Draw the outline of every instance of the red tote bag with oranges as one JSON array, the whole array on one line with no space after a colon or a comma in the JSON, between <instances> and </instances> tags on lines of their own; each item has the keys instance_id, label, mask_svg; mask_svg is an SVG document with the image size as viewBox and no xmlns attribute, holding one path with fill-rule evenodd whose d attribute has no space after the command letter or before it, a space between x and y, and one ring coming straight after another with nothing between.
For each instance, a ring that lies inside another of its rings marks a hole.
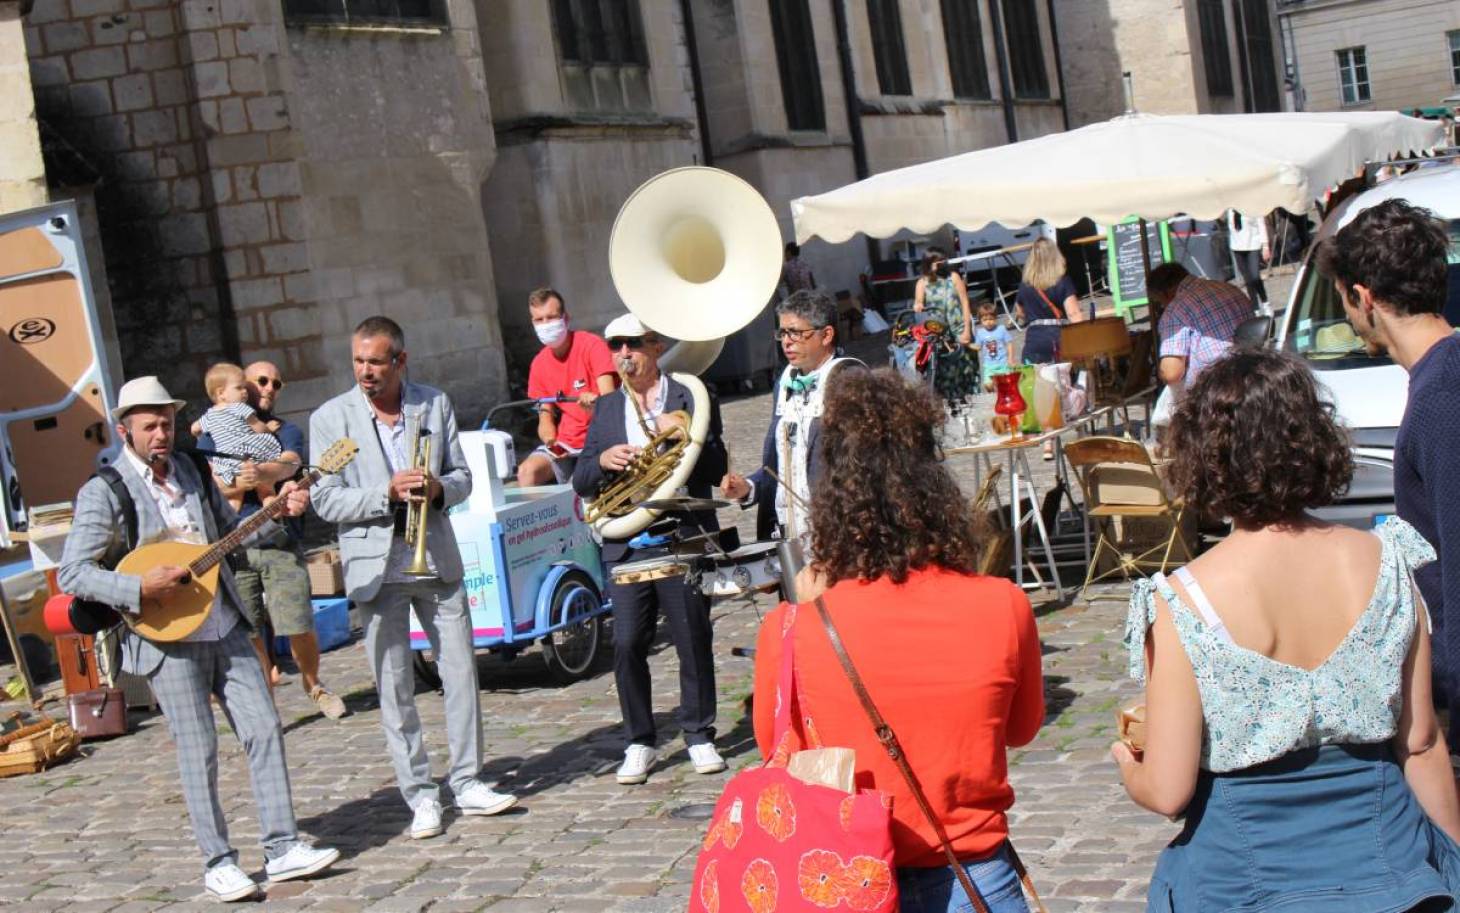
<instances>
[{"instance_id":1,"label":"red tote bag with oranges","mask_svg":"<svg viewBox=\"0 0 1460 913\"><path fill-rule=\"evenodd\" d=\"M898 907L889 800L880 791L864 790L850 794L834 788L802 782L787 771L795 736L793 720L804 712L796 696L793 629L797 612L792 605L782 629L782 659L776 694L775 752L763 766L743 771L730 780L717 804L697 862L689 913L818 913L841 910L857 913L895 913ZM822 748L810 716L800 718L807 748Z\"/></svg>"}]
</instances>

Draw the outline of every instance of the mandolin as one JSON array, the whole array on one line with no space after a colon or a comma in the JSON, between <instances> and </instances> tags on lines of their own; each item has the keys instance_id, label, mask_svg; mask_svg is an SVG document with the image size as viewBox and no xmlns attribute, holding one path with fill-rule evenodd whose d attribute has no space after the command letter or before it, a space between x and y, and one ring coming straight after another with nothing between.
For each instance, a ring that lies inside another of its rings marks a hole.
<instances>
[{"instance_id":1,"label":"mandolin","mask_svg":"<svg viewBox=\"0 0 1460 913\"><path fill-rule=\"evenodd\" d=\"M211 545L166 541L140 546L121 559L115 569L119 573L139 576L161 566L179 566L188 569L190 580L163 599L142 601L140 615L124 611L118 613L132 631L152 641L171 642L186 638L202 625L210 613L217 594L222 561L266 523L279 517L287 508L286 500L281 496L239 524L231 533ZM307 488L325 474L337 474L353 460L359 446L350 438L343 438L332 445L321 458L318 466L311 468L300 482L300 487Z\"/></svg>"}]
</instances>

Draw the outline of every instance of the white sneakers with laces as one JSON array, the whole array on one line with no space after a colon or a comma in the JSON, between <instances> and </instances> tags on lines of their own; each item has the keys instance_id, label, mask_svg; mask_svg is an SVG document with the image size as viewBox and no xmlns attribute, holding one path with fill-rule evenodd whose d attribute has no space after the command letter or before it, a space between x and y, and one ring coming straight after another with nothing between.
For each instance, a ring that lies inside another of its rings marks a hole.
<instances>
[{"instance_id":1,"label":"white sneakers with laces","mask_svg":"<svg viewBox=\"0 0 1460 913\"><path fill-rule=\"evenodd\" d=\"M497 792L481 781L474 781L466 787L456 792L456 805L463 815L487 816L498 814L516 805L518 800L514 795Z\"/></svg>"},{"instance_id":2,"label":"white sneakers with laces","mask_svg":"<svg viewBox=\"0 0 1460 913\"><path fill-rule=\"evenodd\" d=\"M649 771L657 758L657 751L651 746L635 743L629 745L625 751L625 759L616 772L617 783L624 785L632 785L641 784L647 781Z\"/></svg>"},{"instance_id":3,"label":"white sneakers with laces","mask_svg":"<svg viewBox=\"0 0 1460 913\"><path fill-rule=\"evenodd\" d=\"M436 798L425 798L420 801L414 810L410 833L412 839L424 839L434 837L443 833L442 814L442 806Z\"/></svg>"},{"instance_id":4,"label":"white sneakers with laces","mask_svg":"<svg viewBox=\"0 0 1460 913\"><path fill-rule=\"evenodd\" d=\"M254 897L260 892L260 886L249 877L237 864L225 863L208 869L205 873L205 889L212 897L221 902L232 902Z\"/></svg>"},{"instance_id":5,"label":"white sneakers with laces","mask_svg":"<svg viewBox=\"0 0 1460 913\"><path fill-rule=\"evenodd\" d=\"M720 772L725 770L727 766L713 744L708 742L688 746L688 753L694 769L698 774L711 774Z\"/></svg>"},{"instance_id":6,"label":"white sneakers with laces","mask_svg":"<svg viewBox=\"0 0 1460 913\"><path fill-rule=\"evenodd\" d=\"M340 858L340 853L337 849L314 847L301 841L293 844L285 854L266 862L266 872L271 882L277 882L306 877L317 873L327 868Z\"/></svg>"}]
</instances>

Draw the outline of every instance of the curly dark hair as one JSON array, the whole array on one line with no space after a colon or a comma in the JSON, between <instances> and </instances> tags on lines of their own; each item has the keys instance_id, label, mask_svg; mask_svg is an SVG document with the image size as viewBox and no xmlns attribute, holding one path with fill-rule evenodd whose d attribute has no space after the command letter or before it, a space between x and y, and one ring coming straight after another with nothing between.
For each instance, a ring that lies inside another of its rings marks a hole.
<instances>
[{"instance_id":1,"label":"curly dark hair","mask_svg":"<svg viewBox=\"0 0 1460 913\"><path fill-rule=\"evenodd\" d=\"M1347 435L1335 420L1333 405L1321 399L1310 370L1295 357L1268 350L1242 350L1220 359L1200 374L1175 411L1170 428L1170 450L1174 458L1168 474L1174 489L1190 504L1211 515L1230 517L1238 527L1250 528L1300 522L1305 511L1331 503L1347 489L1354 470Z\"/></svg>"},{"instance_id":2,"label":"curly dark hair","mask_svg":"<svg viewBox=\"0 0 1460 913\"><path fill-rule=\"evenodd\" d=\"M1398 199L1388 199L1360 213L1349 224L1321 243L1316 257L1320 272L1336 281L1352 296L1354 285L1363 285L1374 297L1400 315L1440 314L1444 311L1447 295L1447 257L1449 242L1445 226L1431 211Z\"/></svg>"},{"instance_id":3,"label":"curly dark hair","mask_svg":"<svg viewBox=\"0 0 1460 913\"><path fill-rule=\"evenodd\" d=\"M887 575L895 583L905 582L910 572L932 565L969 574L978 573L978 527L966 498L942 461L937 436L945 415L943 406L926 387L911 385L891 368L868 371L844 371L827 390L820 445L824 463L812 497L812 547L816 563L831 583L845 579L873 580Z\"/></svg>"}]
</instances>

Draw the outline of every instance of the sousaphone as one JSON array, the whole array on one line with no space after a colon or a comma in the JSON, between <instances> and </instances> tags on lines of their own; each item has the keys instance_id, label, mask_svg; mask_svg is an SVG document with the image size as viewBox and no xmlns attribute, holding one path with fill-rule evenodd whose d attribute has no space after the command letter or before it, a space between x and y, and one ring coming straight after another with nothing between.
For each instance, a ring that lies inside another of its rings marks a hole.
<instances>
[{"instance_id":1,"label":"sousaphone","mask_svg":"<svg viewBox=\"0 0 1460 913\"><path fill-rule=\"evenodd\" d=\"M587 518L600 537L617 539L632 536L653 522L662 512L640 506L643 502L669 497L686 484L708 433L710 395L697 376L716 360L727 336L749 324L769 303L779 279L783 256L780 228L770 206L748 182L723 170L704 167L685 167L663 172L640 186L619 209L609 241L610 270L615 289L627 308L647 327L676 342L660 359L660 368L691 391L695 409L687 428L665 433L587 506Z\"/></svg>"}]
</instances>

